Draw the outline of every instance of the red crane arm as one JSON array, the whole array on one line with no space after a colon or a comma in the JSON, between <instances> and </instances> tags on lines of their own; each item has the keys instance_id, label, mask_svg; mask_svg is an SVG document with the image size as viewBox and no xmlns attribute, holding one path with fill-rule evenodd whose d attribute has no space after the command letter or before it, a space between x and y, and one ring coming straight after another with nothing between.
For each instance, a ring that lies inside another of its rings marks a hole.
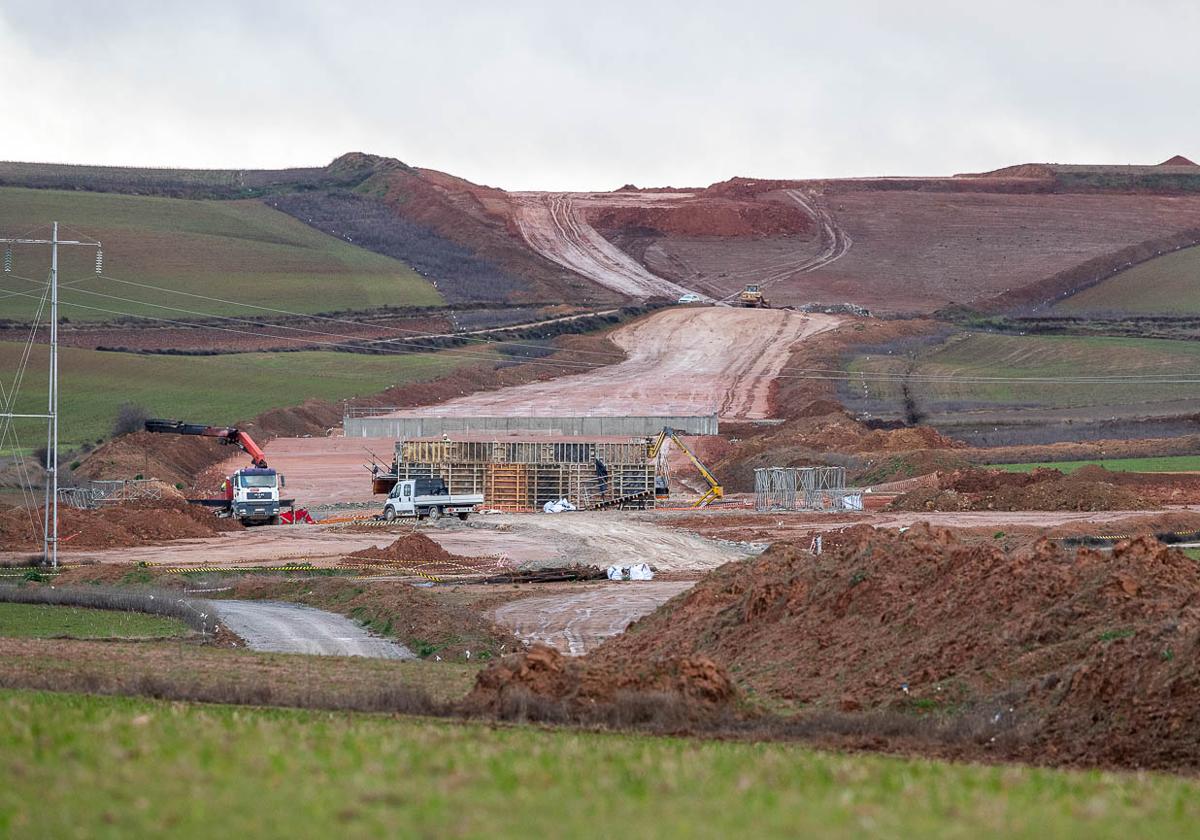
<instances>
[{"instance_id":1,"label":"red crane arm","mask_svg":"<svg viewBox=\"0 0 1200 840\"><path fill-rule=\"evenodd\" d=\"M145 421L145 428L147 432L216 437L224 444L235 445L250 456L254 467L266 469L267 465L264 452L247 433L235 427L219 427L185 423L181 421L157 419Z\"/></svg>"}]
</instances>

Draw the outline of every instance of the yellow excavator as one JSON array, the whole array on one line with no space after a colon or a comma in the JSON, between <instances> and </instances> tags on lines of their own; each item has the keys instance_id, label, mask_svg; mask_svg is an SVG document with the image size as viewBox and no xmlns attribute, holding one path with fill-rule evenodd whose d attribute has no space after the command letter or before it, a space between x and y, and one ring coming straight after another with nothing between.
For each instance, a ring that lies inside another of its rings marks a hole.
<instances>
[{"instance_id":1,"label":"yellow excavator","mask_svg":"<svg viewBox=\"0 0 1200 840\"><path fill-rule=\"evenodd\" d=\"M649 456L656 460L663 445L668 439L674 442L686 454L708 484L709 488L695 503L692 507L701 508L723 497L723 488L711 471L700 461L694 453L681 439L677 432L672 427L665 427L658 434L651 444L649 451Z\"/></svg>"}]
</instances>

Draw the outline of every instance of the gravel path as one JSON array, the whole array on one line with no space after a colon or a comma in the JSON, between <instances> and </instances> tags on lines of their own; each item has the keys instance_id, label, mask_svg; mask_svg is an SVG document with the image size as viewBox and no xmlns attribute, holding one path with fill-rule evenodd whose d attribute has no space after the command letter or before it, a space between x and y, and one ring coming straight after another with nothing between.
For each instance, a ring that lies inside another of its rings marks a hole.
<instances>
[{"instance_id":1,"label":"gravel path","mask_svg":"<svg viewBox=\"0 0 1200 840\"><path fill-rule=\"evenodd\" d=\"M251 650L271 652L350 656L396 659L416 659L415 655L404 646L393 641L373 636L350 619L340 615L302 605L265 601L218 600L213 603L222 622L245 641Z\"/></svg>"}]
</instances>

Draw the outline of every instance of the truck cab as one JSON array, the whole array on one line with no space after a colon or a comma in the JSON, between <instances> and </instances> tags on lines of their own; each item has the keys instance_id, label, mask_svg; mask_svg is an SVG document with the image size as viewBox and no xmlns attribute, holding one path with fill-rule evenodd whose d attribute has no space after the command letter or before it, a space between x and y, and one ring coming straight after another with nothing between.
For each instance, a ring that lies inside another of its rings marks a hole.
<instances>
[{"instance_id":1,"label":"truck cab","mask_svg":"<svg viewBox=\"0 0 1200 840\"><path fill-rule=\"evenodd\" d=\"M384 520L391 521L399 517L408 517L437 519L444 515L456 515L465 521L471 512L485 500L483 494L450 494L443 479L439 477L422 477L397 481L386 499L383 514Z\"/></svg>"},{"instance_id":2,"label":"truck cab","mask_svg":"<svg viewBox=\"0 0 1200 840\"><path fill-rule=\"evenodd\" d=\"M229 515L247 524L279 524L281 489L284 485L284 478L273 469L252 467L238 470L226 480L225 489Z\"/></svg>"}]
</instances>

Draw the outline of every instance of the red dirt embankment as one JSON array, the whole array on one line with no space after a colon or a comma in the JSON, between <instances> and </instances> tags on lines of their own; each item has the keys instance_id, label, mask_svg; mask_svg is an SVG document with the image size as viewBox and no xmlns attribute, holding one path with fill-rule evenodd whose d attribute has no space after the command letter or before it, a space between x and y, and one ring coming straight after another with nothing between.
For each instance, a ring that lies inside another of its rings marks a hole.
<instances>
[{"instance_id":1,"label":"red dirt embankment","mask_svg":"<svg viewBox=\"0 0 1200 840\"><path fill-rule=\"evenodd\" d=\"M813 220L799 206L773 202L753 202L724 199L684 200L676 206L648 206L626 205L598 207L589 211L587 217L592 226L605 233L648 232L689 236L739 237L786 235L812 232Z\"/></svg>"},{"instance_id":2,"label":"red dirt embankment","mask_svg":"<svg viewBox=\"0 0 1200 840\"><path fill-rule=\"evenodd\" d=\"M112 505L96 510L81 510L64 506L59 507L60 550L111 548L159 544L178 539L209 537L224 532L242 530L243 526L235 520L219 518L210 510L189 504L181 499L165 499L152 502L140 502ZM42 520L41 510L16 508L0 512L0 544L11 551L41 548L40 524Z\"/></svg>"},{"instance_id":3,"label":"red dirt embankment","mask_svg":"<svg viewBox=\"0 0 1200 840\"><path fill-rule=\"evenodd\" d=\"M920 525L903 534L858 526L826 538L826 552L816 558L794 545L778 545L759 557L727 564L583 659L580 668L617 673L668 657L706 657L737 674L738 683L762 697L848 712L890 710L916 714L939 709L949 714L985 713L984 722L1001 742L988 754L1044 762L1193 768L1200 759L1200 709L1194 701L1200 688L1200 566L1146 536L1118 545L1111 554L1082 548L1073 554L1044 539L1031 550L1009 554L993 546L960 542L951 532Z\"/></svg>"},{"instance_id":4,"label":"red dirt embankment","mask_svg":"<svg viewBox=\"0 0 1200 840\"><path fill-rule=\"evenodd\" d=\"M1183 489L1154 482L1154 476L1136 477L1109 472L1099 467L1086 467L1067 475L1052 469L1036 469L1029 473L1012 473L992 470L966 469L938 475L933 486L915 488L896 498L889 509L906 511L1043 510L1063 511L1142 510L1156 508L1155 498L1179 503L1187 500ZM1192 493L1200 489L1200 482L1190 482Z\"/></svg>"}]
</instances>

